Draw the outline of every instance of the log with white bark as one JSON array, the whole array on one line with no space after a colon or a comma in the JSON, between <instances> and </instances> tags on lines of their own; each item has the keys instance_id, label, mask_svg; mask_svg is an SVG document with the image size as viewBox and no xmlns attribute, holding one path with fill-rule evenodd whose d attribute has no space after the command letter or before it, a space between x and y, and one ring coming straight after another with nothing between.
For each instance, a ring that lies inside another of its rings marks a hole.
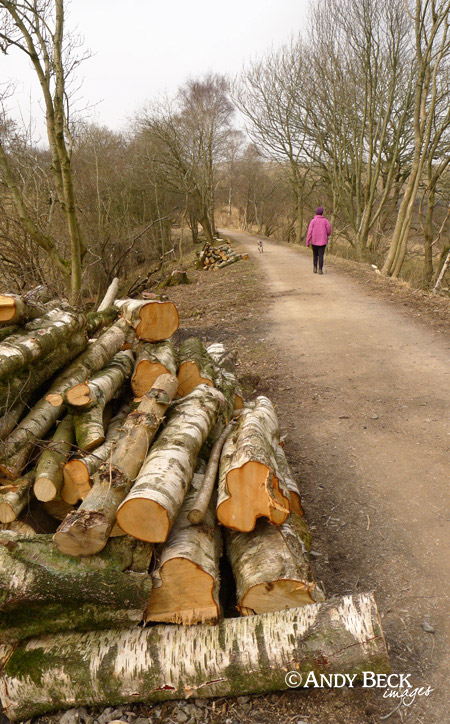
<instances>
[{"instance_id":1,"label":"log with white bark","mask_svg":"<svg viewBox=\"0 0 450 724\"><path fill-rule=\"evenodd\" d=\"M301 503L301 498L299 485L293 476L282 446L279 445L275 453L278 475L284 482L289 492L290 498L290 509L302 517L303 514L303 509Z\"/></svg>"},{"instance_id":2,"label":"log with white bark","mask_svg":"<svg viewBox=\"0 0 450 724\"><path fill-rule=\"evenodd\" d=\"M61 498L69 504L74 505L81 499L82 501L92 487L92 478L94 474L109 457L114 442L118 439L124 419L130 411L129 405L125 404L111 420L106 433L105 442L90 454L73 458L64 464L63 472L64 484L61 491Z\"/></svg>"},{"instance_id":3,"label":"log with white bark","mask_svg":"<svg viewBox=\"0 0 450 724\"><path fill-rule=\"evenodd\" d=\"M313 578L308 559L308 553L310 546L310 537L306 524L302 518L295 513L291 514L281 526L273 526L266 518L258 520L253 531L246 533L228 530L226 534L227 554L230 561L236 583L237 608L242 615L250 615L296 607L323 599L323 595Z\"/></svg>"},{"instance_id":4,"label":"log with white bark","mask_svg":"<svg viewBox=\"0 0 450 724\"><path fill-rule=\"evenodd\" d=\"M140 398L144 396L152 386L157 377L161 374L169 374L176 375L177 371L177 365L176 352L172 344L168 339L159 343L150 344L148 343L141 343L137 349L135 366L131 380L131 384L133 392L136 398Z\"/></svg>"},{"instance_id":5,"label":"log with white bark","mask_svg":"<svg viewBox=\"0 0 450 724\"><path fill-rule=\"evenodd\" d=\"M127 417L120 436L113 445L109 457L94 476L93 486L78 509L68 515L56 532L54 538L55 544L61 552L75 556L91 555L103 549L115 524L117 508L126 497L145 459L148 449L160 426L168 406L176 393L177 381L173 375L161 375L155 382L153 387L143 399L136 410ZM119 521L122 529L126 531Z\"/></svg>"},{"instance_id":6,"label":"log with white bark","mask_svg":"<svg viewBox=\"0 0 450 724\"><path fill-rule=\"evenodd\" d=\"M60 373L44 397L34 406L20 423L0 445L0 472L5 476L13 479L19 475L26 465L31 452L37 441L44 439L64 410L64 395L69 388L91 376L95 372L104 367L120 349L124 341L129 328L126 320L118 320L115 324L100 335L98 339L90 343L88 349L79 356L65 369Z\"/></svg>"},{"instance_id":7,"label":"log with white bark","mask_svg":"<svg viewBox=\"0 0 450 724\"><path fill-rule=\"evenodd\" d=\"M0 522L4 523L8 523L16 520L22 511L29 502L31 493L31 489L34 478L34 471L21 478L17 479L14 483L0 486Z\"/></svg>"},{"instance_id":8,"label":"log with white bark","mask_svg":"<svg viewBox=\"0 0 450 724\"><path fill-rule=\"evenodd\" d=\"M103 310L94 311L87 314L86 330L90 337L103 328L113 323L118 318L118 312L117 308L113 306L109 306Z\"/></svg>"},{"instance_id":9,"label":"log with white bark","mask_svg":"<svg viewBox=\"0 0 450 724\"><path fill-rule=\"evenodd\" d=\"M159 301L155 300L145 301L129 299L115 300L114 304L118 309L123 318L127 320L134 328L139 339L151 342L155 342L170 338L178 328L179 324L179 318L177 308L174 303L167 301Z\"/></svg>"},{"instance_id":10,"label":"log with white bark","mask_svg":"<svg viewBox=\"0 0 450 724\"><path fill-rule=\"evenodd\" d=\"M317 676L344 673L358 680L362 678L362 671L389 674L390 665L380 619L373 594L360 594L335 599L294 609L255 616L227 619L214 626L206 624L193 627L162 625L141 629L61 635L32 640L15 647L2 646L3 669L0 678L0 694L7 717L12 721L23 720L63 707L128 705L130 701L146 703L175 699L218 697L268 692L288 689L288 673L293 671L303 676L303 684L311 671Z\"/></svg>"},{"instance_id":11,"label":"log with white bark","mask_svg":"<svg viewBox=\"0 0 450 724\"><path fill-rule=\"evenodd\" d=\"M59 347L62 343L67 342L73 334L84 328L86 324L86 318L83 313L74 311L53 310L53 313L39 319L39 325L31 325L31 329L25 328L19 332L9 337L0 344L0 379L4 381L24 369L30 368L36 361L45 357Z\"/></svg>"},{"instance_id":12,"label":"log with white bark","mask_svg":"<svg viewBox=\"0 0 450 724\"><path fill-rule=\"evenodd\" d=\"M115 277L110 284L99 306L97 311L100 312L104 310L113 305L114 301L117 296L119 288L119 278Z\"/></svg>"},{"instance_id":13,"label":"log with white bark","mask_svg":"<svg viewBox=\"0 0 450 724\"><path fill-rule=\"evenodd\" d=\"M0 294L0 326L11 325L22 325L29 321L45 315L46 309L44 305L35 300L29 299L26 295L22 296L10 294Z\"/></svg>"},{"instance_id":14,"label":"log with white bark","mask_svg":"<svg viewBox=\"0 0 450 724\"><path fill-rule=\"evenodd\" d=\"M199 452L225 405L226 401L221 392L213 387L202 384L197 387L171 409L166 425L153 446L132 489L117 511L117 520L122 529L137 538L151 542L164 542L167 538L191 482Z\"/></svg>"},{"instance_id":15,"label":"log with white bark","mask_svg":"<svg viewBox=\"0 0 450 724\"><path fill-rule=\"evenodd\" d=\"M236 360L235 355L226 350L225 346L221 343L215 343L208 346L206 350L209 355L220 369L222 380L216 380L216 387L224 391L223 387L227 387L233 390L234 396L234 401L233 406L235 410L244 408L244 403L242 391L236 377L235 370Z\"/></svg>"},{"instance_id":16,"label":"log with white bark","mask_svg":"<svg viewBox=\"0 0 450 724\"><path fill-rule=\"evenodd\" d=\"M236 428L228 438L224 446L220 463L218 491L217 516L220 523L229 528L248 533L254 528L257 518L263 516L276 525L283 524L290 512L290 497L288 489L281 478L276 474L277 470L275 455L279 442L279 433L278 420L272 404L266 397L261 396L257 398L253 406L243 411L238 420Z\"/></svg>"},{"instance_id":17,"label":"log with white bark","mask_svg":"<svg viewBox=\"0 0 450 724\"><path fill-rule=\"evenodd\" d=\"M5 439L16 426L18 423L27 406L26 401L20 399L6 410L0 419L0 440Z\"/></svg>"},{"instance_id":18,"label":"log with white bark","mask_svg":"<svg viewBox=\"0 0 450 724\"><path fill-rule=\"evenodd\" d=\"M35 496L38 500L47 502L58 497L63 486L63 467L71 451L74 440L74 432L73 417L71 414L67 414L57 427L55 432L46 449L40 457L36 470L36 475L33 488Z\"/></svg>"},{"instance_id":19,"label":"log with white bark","mask_svg":"<svg viewBox=\"0 0 450 724\"><path fill-rule=\"evenodd\" d=\"M69 389L65 398L74 410L74 425L77 444L81 450L89 451L94 449L103 443L105 439L104 422L103 418L105 406L114 396L131 375L134 363L134 355L130 349L116 354L108 365L93 376L88 382L79 384Z\"/></svg>"},{"instance_id":20,"label":"log with white bark","mask_svg":"<svg viewBox=\"0 0 450 724\"><path fill-rule=\"evenodd\" d=\"M200 384L206 384L214 387L215 371L213 362L207 353L205 348L200 339L196 338L189 338L180 345L179 352L179 366L177 375L179 382L178 395L183 396L188 394Z\"/></svg>"},{"instance_id":21,"label":"log with white bark","mask_svg":"<svg viewBox=\"0 0 450 724\"><path fill-rule=\"evenodd\" d=\"M221 453L225 442L236 423L233 419L224 429L212 447L205 472L203 475L195 495L192 499L192 504L188 514L189 521L193 524L202 524L209 506L216 481Z\"/></svg>"},{"instance_id":22,"label":"log with white bark","mask_svg":"<svg viewBox=\"0 0 450 724\"><path fill-rule=\"evenodd\" d=\"M189 520L188 515L203 478L202 474L195 473L193 477L192 485L185 498L181 509L159 557L158 565L152 575L153 589L143 617L145 621L175 623L187 625L218 621L220 612L219 599L219 561L222 550L222 539L215 515L215 501L213 497L206 512L203 525L193 525Z\"/></svg>"},{"instance_id":23,"label":"log with white bark","mask_svg":"<svg viewBox=\"0 0 450 724\"><path fill-rule=\"evenodd\" d=\"M151 593L151 577L148 573L153 551L152 546L127 537L111 540L100 555L79 559L67 557L56 550L49 535L27 535L3 531L0 535L0 581L1 599L0 622L0 641L15 641L29 637L54 632L130 626L141 621L145 604Z\"/></svg>"}]
</instances>

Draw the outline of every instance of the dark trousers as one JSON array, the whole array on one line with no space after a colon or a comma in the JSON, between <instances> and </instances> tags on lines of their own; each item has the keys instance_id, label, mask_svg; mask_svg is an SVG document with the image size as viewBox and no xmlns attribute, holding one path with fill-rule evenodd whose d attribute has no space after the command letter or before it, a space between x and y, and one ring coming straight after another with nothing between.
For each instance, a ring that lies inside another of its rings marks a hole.
<instances>
[{"instance_id":1,"label":"dark trousers","mask_svg":"<svg viewBox=\"0 0 450 724\"><path fill-rule=\"evenodd\" d=\"M317 245L311 244L313 252L313 261L315 269L318 266L320 270L323 269L324 252L325 252L326 245Z\"/></svg>"}]
</instances>

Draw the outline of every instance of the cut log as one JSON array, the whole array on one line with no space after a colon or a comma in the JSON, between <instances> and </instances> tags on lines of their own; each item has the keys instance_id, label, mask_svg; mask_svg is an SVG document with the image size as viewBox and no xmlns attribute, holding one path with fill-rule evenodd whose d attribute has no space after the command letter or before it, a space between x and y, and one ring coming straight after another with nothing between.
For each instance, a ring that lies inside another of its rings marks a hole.
<instances>
[{"instance_id":1,"label":"cut log","mask_svg":"<svg viewBox=\"0 0 450 724\"><path fill-rule=\"evenodd\" d=\"M113 305L118 293L119 287L119 278L115 277L110 284L99 306L97 311L100 312L104 310Z\"/></svg>"},{"instance_id":2,"label":"cut log","mask_svg":"<svg viewBox=\"0 0 450 724\"><path fill-rule=\"evenodd\" d=\"M292 475L292 474L283 449L280 444L276 451L275 455L277 466L278 476L284 481L285 485L289 492L290 498L290 509L302 517L304 511L301 504L301 499L299 485Z\"/></svg>"},{"instance_id":3,"label":"cut log","mask_svg":"<svg viewBox=\"0 0 450 724\"><path fill-rule=\"evenodd\" d=\"M0 522L5 523L9 523L16 520L29 501L31 488L34 478L34 471L17 480L12 484L0 486Z\"/></svg>"},{"instance_id":4,"label":"cut log","mask_svg":"<svg viewBox=\"0 0 450 724\"><path fill-rule=\"evenodd\" d=\"M176 376L177 370L177 365L176 352L171 342L168 340L158 343L152 344L140 344L137 350L135 368L131 380L131 384L135 398L141 398L148 392L157 378L161 374L171 374Z\"/></svg>"},{"instance_id":5,"label":"cut log","mask_svg":"<svg viewBox=\"0 0 450 724\"><path fill-rule=\"evenodd\" d=\"M185 397L170 411L166 425L153 446L132 489L117 511L117 521L123 530L137 538L151 542L164 542L167 538L191 482L197 458L203 444L207 438L226 402L221 392L212 387L202 384Z\"/></svg>"},{"instance_id":6,"label":"cut log","mask_svg":"<svg viewBox=\"0 0 450 724\"><path fill-rule=\"evenodd\" d=\"M219 618L219 560L222 550L222 539L215 516L215 501L213 497L205 514L204 525L191 525L188 515L203 479L203 474L194 474L192 485L185 498L179 514L159 557L159 563L152 575L153 588L144 616L145 621L185 624L216 623Z\"/></svg>"},{"instance_id":7,"label":"cut log","mask_svg":"<svg viewBox=\"0 0 450 724\"><path fill-rule=\"evenodd\" d=\"M270 524L266 518L258 520L253 531L245 533L228 530L226 535L227 555L230 561L236 583L237 607L241 615L250 615L296 607L323 599L323 594L316 586L308 561L308 553L310 546L310 536L304 520L294 512L280 527Z\"/></svg>"},{"instance_id":8,"label":"cut log","mask_svg":"<svg viewBox=\"0 0 450 724\"><path fill-rule=\"evenodd\" d=\"M179 381L178 396L183 396L188 394L200 384L214 385L215 372L213 363L200 339L196 338L189 338L180 345L179 352L179 367L177 375Z\"/></svg>"},{"instance_id":9,"label":"cut log","mask_svg":"<svg viewBox=\"0 0 450 724\"><path fill-rule=\"evenodd\" d=\"M12 326L4 327L0 328L0 342L2 342L9 337L20 331L21 331L21 327L18 325L14 325Z\"/></svg>"},{"instance_id":10,"label":"cut log","mask_svg":"<svg viewBox=\"0 0 450 724\"><path fill-rule=\"evenodd\" d=\"M0 419L0 440L5 439L16 426L27 406L26 401L20 400L11 407L7 409Z\"/></svg>"},{"instance_id":11,"label":"cut log","mask_svg":"<svg viewBox=\"0 0 450 724\"><path fill-rule=\"evenodd\" d=\"M40 317L46 313L45 307L41 304L27 300L26 296L8 295L0 294L0 326L9 325L22 325L31 320Z\"/></svg>"},{"instance_id":12,"label":"cut log","mask_svg":"<svg viewBox=\"0 0 450 724\"><path fill-rule=\"evenodd\" d=\"M32 536L36 535L35 529L28 524L21 520L15 520L9 523L0 523L0 531L11 531L19 534L22 536Z\"/></svg>"},{"instance_id":13,"label":"cut log","mask_svg":"<svg viewBox=\"0 0 450 724\"><path fill-rule=\"evenodd\" d=\"M63 520L74 508L74 506L61 499L62 500L56 500L45 502L43 507L45 508L46 512L56 520Z\"/></svg>"},{"instance_id":14,"label":"cut log","mask_svg":"<svg viewBox=\"0 0 450 724\"><path fill-rule=\"evenodd\" d=\"M211 451L205 473L202 477L201 483L198 487L195 496L192 500L192 506L188 513L188 520L193 524L199 524L203 522L210 503L216 480L222 450L225 442L236 423L233 419L225 428L214 444Z\"/></svg>"},{"instance_id":15,"label":"cut log","mask_svg":"<svg viewBox=\"0 0 450 724\"><path fill-rule=\"evenodd\" d=\"M276 474L277 469L275 455L279 442L279 433L278 420L272 404L267 398L262 396L257 398L252 408L246 409L242 412L235 429L225 443L220 464L217 514L219 522L229 528L245 532L253 530L258 517L264 516L273 524L280 525L287 519L290 507L290 494L283 481Z\"/></svg>"},{"instance_id":16,"label":"cut log","mask_svg":"<svg viewBox=\"0 0 450 724\"><path fill-rule=\"evenodd\" d=\"M222 379L216 380L216 386L223 391L227 388L234 391L234 402L233 406L234 410L243 409L244 403L242 391L236 377L235 371L236 359L235 354L228 352L222 343L215 343L208 346L206 351L220 369Z\"/></svg>"},{"instance_id":17,"label":"cut log","mask_svg":"<svg viewBox=\"0 0 450 724\"><path fill-rule=\"evenodd\" d=\"M86 329L90 337L104 327L109 325L117 319L118 315L118 309L114 306L110 306L102 310L99 310L95 312L91 312L87 314L87 320Z\"/></svg>"},{"instance_id":18,"label":"cut log","mask_svg":"<svg viewBox=\"0 0 450 724\"><path fill-rule=\"evenodd\" d=\"M45 357L59 347L63 343L68 341L73 334L84 328L86 324L85 315L79 312L72 311L52 310L58 314L52 314L40 319L38 328L30 330L24 329L9 337L0 344L0 379L4 381L16 374L20 371L31 367L36 361Z\"/></svg>"},{"instance_id":19,"label":"cut log","mask_svg":"<svg viewBox=\"0 0 450 724\"><path fill-rule=\"evenodd\" d=\"M1 653L4 665L0 679L0 693L7 717L14 722L64 707L129 705L131 696L134 703L203 697L221 697L289 689L288 672L296 671L305 678L312 671L316 676L344 673L361 680L364 671L387 674L391 669L379 615L373 594L358 594L289 610L249 617L226 619L215 626L177 627L170 624L141 629L62 635L31 640L16 647L4 647Z\"/></svg>"},{"instance_id":20,"label":"cut log","mask_svg":"<svg viewBox=\"0 0 450 724\"><path fill-rule=\"evenodd\" d=\"M178 328L179 324L179 320L177 308L172 302L151 300L152 301L144 301L129 299L123 300L116 300L114 304L118 308L120 313L134 328L139 339L151 342L159 341L170 338Z\"/></svg>"},{"instance_id":21,"label":"cut log","mask_svg":"<svg viewBox=\"0 0 450 724\"><path fill-rule=\"evenodd\" d=\"M125 417L130 413L129 404L125 404L119 411L111 421L106 432L105 442L92 453L79 458L73 458L66 463L63 470L64 485L61 491L61 498L69 504L74 505L81 499L82 501L92 487L92 478L95 472L100 468L101 464L109 458L113 444L118 439Z\"/></svg>"},{"instance_id":22,"label":"cut log","mask_svg":"<svg viewBox=\"0 0 450 724\"><path fill-rule=\"evenodd\" d=\"M67 414L58 426L47 448L42 454L39 460L36 471L36 475L33 488L35 496L38 500L47 502L53 500L58 497L63 486L63 467L71 451L72 445L74 441L74 431L73 418L71 414Z\"/></svg>"},{"instance_id":23,"label":"cut log","mask_svg":"<svg viewBox=\"0 0 450 724\"><path fill-rule=\"evenodd\" d=\"M57 631L88 630L102 628L130 626L141 621L144 607L151 593L151 577L148 572L152 556L152 546L124 537L110 541L101 554L88 558L76 559L65 556L56 550L49 535L28 535L0 532L0 585L2 602L0 616L0 642L13 641Z\"/></svg>"},{"instance_id":24,"label":"cut log","mask_svg":"<svg viewBox=\"0 0 450 724\"><path fill-rule=\"evenodd\" d=\"M0 464L0 472L5 476L13 479L17 477L24 468L31 452L36 442L44 438L61 415L64 407L64 393L75 384L84 380L103 367L113 357L123 344L128 327L126 320L120 320L91 343L87 350L77 358L62 372L58 376L45 396L30 411L15 429L1 445Z\"/></svg>"},{"instance_id":25,"label":"cut log","mask_svg":"<svg viewBox=\"0 0 450 724\"><path fill-rule=\"evenodd\" d=\"M68 515L56 532L54 538L55 544L61 552L75 556L91 555L103 549L114 526L118 506L125 498L145 459L149 447L162 421L168 406L175 395L177 384L176 378L171 375L161 375L156 381L149 393L144 397L136 411L130 414L124 424L122 434L112 447L110 457L95 474L93 486L77 510ZM118 521L122 529L127 531Z\"/></svg>"}]
</instances>

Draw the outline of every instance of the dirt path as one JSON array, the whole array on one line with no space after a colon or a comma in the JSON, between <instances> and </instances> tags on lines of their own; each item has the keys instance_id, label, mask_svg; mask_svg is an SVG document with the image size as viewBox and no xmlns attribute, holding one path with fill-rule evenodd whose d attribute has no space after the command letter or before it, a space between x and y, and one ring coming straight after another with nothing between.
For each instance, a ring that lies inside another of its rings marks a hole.
<instances>
[{"instance_id":1,"label":"dirt path","mask_svg":"<svg viewBox=\"0 0 450 724\"><path fill-rule=\"evenodd\" d=\"M414 706L396 713L389 721L404 720L441 724L448 715L447 697L449 665L448 657L450 514L448 502L450 430L450 345L435 332L420 328L415 321L385 301L377 299L328 263L323 277L312 273L312 258L303 253L265 240L263 254L257 254L255 237L232 231L228 234L248 250L263 275L263 284L271 300L267 316L266 344L279 352L277 403L289 424L287 450L299 462L298 469L305 486L305 505L316 536L317 568L330 594L375 588L395 672L413 672L411 681L416 686L432 685L436 690L427 698L416 699ZM435 634L423 631L424 620L435 628Z\"/></svg>"}]
</instances>

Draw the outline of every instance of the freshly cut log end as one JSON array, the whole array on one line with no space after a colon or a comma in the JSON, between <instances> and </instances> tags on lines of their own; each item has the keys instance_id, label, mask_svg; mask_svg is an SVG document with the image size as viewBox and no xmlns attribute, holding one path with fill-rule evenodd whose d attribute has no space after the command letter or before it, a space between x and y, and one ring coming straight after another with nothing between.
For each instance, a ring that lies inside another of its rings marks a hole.
<instances>
[{"instance_id":1,"label":"freshly cut log end","mask_svg":"<svg viewBox=\"0 0 450 724\"><path fill-rule=\"evenodd\" d=\"M91 488L91 482L89 473L83 461L74 459L67 462L63 469L64 485L61 491L61 497L69 504L74 505L85 497Z\"/></svg>"},{"instance_id":2,"label":"freshly cut log end","mask_svg":"<svg viewBox=\"0 0 450 724\"><path fill-rule=\"evenodd\" d=\"M13 319L16 314L16 302L14 297L5 295L0 295L0 322L7 322Z\"/></svg>"},{"instance_id":3,"label":"freshly cut log end","mask_svg":"<svg viewBox=\"0 0 450 724\"><path fill-rule=\"evenodd\" d=\"M34 471L11 484L0 486L0 523L10 523L16 520L29 501L30 492L30 488L34 479Z\"/></svg>"},{"instance_id":4,"label":"freshly cut log end","mask_svg":"<svg viewBox=\"0 0 450 724\"><path fill-rule=\"evenodd\" d=\"M138 398L142 398L151 388L157 377L161 374L171 374L176 376L177 370L176 353L171 341L167 340L160 343L154 344L143 344L139 345L137 352L135 368L131 380L131 384L134 395Z\"/></svg>"},{"instance_id":5,"label":"freshly cut log end","mask_svg":"<svg viewBox=\"0 0 450 724\"><path fill-rule=\"evenodd\" d=\"M136 398L142 398L152 386L159 375L171 372L160 363L147 360L141 360L137 365L131 381L133 392Z\"/></svg>"},{"instance_id":6,"label":"freshly cut log end","mask_svg":"<svg viewBox=\"0 0 450 724\"><path fill-rule=\"evenodd\" d=\"M42 476L36 482L34 488L34 492L37 499L43 502L47 502L52 500L56 497L58 493L58 489L54 482L55 481L48 477Z\"/></svg>"},{"instance_id":7,"label":"freshly cut log end","mask_svg":"<svg viewBox=\"0 0 450 724\"><path fill-rule=\"evenodd\" d=\"M235 396L234 405L234 409L236 410L240 410L244 408L244 400L241 394L236 393Z\"/></svg>"},{"instance_id":8,"label":"freshly cut log end","mask_svg":"<svg viewBox=\"0 0 450 724\"><path fill-rule=\"evenodd\" d=\"M66 395L67 403L72 405L76 407L81 407L89 404L94 401L91 395L91 392L88 384L85 381L84 383L80 383L69 389ZM56 398L54 402L57 402Z\"/></svg>"},{"instance_id":9,"label":"freshly cut log end","mask_svg":"<svg viewBox=\"0 0 450 724\"><path fill-rule=\"evenodd\" d=\"M128 300L116 300L115 304L124 318L132 324L136 331L138 338L144 341L155 342L169 339L175 332L178 328L179 324L178 310L175 304L171 302L154 300L148 301Z\"/></svg>"},{"instance_id":10,"label":"freshly cut log end","mask_svg":"<svg viewBox=\"0 0 450 724\"><path fill-rule=\"evenodd\" d=\"M217 506L217 516L220 523L231 529L246 532L253 531L258 517L265 516L272 523L279 526L288 518L290 501L280 488L279 480L272 470L262 463L255 461L249 461L240 467L230 470L227 475L226 480L229 497Z\"/></svg>"},{"instance_id":11,"label":"freshly cut log end","mask_svg":"<svg viewBox=\"0 0 450 724\"><path fill-rule=\"evenodd\" d=\"M179 368L177 376L179 381L177 393L178 396L184 396L188 394L196 387L201 384L206 384L210 386L214 386L213 381L207 377L203 377L196 363L188 360L189 361L182 362Z\"/></svg>"},{"instance_id":12,"label":"freshly cut log end","mask_svg":"<svg viewBox=\"0 0 450 724\"><path fill-rule=\"evenodd\" d=\"M162 542L166 541L170 531L170 520L166 509L161 505L155 501L143 498L127 499L127 504L118 509L117 516L117 521L123 530L127 531L132 531L132 536L140 540L148 542Z\"/></svg>"},{"instance_id":13,"label":"freshly cut log end","mask_svg":"<svg viewBox=\"0 0 450 724\"><path fill-rule=\"evenodd\" d=\"M192 624L217 622L219 614L219 608L213 597L215 583L213 577L199 566L185 558L173 558L165 563L161 570L162 585L158 588L154 587L145 612L145 621L173 623L188 625ZM183 603L174 606L175 600Z\"/></svg>"},{"instance_id":14,"label":"freshly cut log end","mask_svg":"<svg viewBox=\"0 0 450 724\"><path fill-rule=\"evenodd\" d=\"M290 509L295 513L300 516L304 516L304 511L301 503L301 499L300 494L290 490Z\"/></svg>"},{"instance_id":15,"label":"freshly cut log end","mask_svg":"<svg viewBox=\"0 0 450 724\"><path fill-rule=\"evenodd\" d=\"M61 553L72 556L85 556L90 555L104 548L104 538L109 536L109 524L105 517L94 511L71 511L64 520L53 537L56 546ZM98 541L100 537L102 544L99 548ZM73 525L73 520L76 516L76 526Z\"/></svg>"},{"instance_id":16,"label":"freshly cut log end","mask_svg":"<svg viewBox=\"0 0 450 724\"><path fill-rule=\"evenodd\" d=\"M262 612L272 612L314 603L308 585L302 582L294 580L282 580L273 581L256 585L245 595L238 607L239 612L244 616L253 615Z\"/></svg>"}]
</instances>

